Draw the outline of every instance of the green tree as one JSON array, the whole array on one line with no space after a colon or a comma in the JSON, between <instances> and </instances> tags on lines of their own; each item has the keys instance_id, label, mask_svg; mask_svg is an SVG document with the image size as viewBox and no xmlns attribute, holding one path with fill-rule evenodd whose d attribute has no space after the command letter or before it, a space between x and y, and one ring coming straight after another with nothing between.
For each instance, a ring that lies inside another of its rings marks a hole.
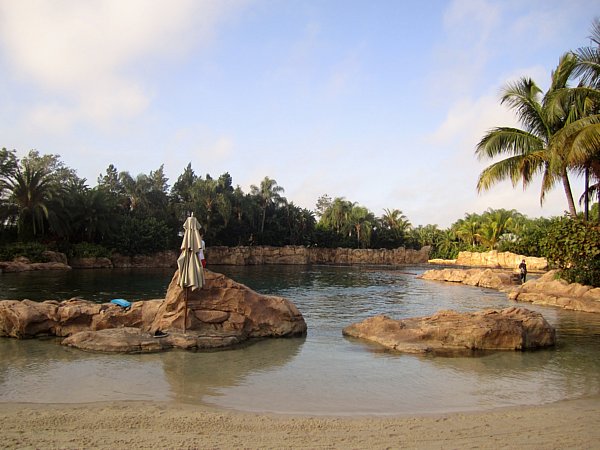
<instances>
[{"instance_id":1,"label":"green tree","mask_svg":"<svg viewBox=\"0 0 600 450\"><path fill-rule=\"evenodd\" d=\"M506 104L515 111L523 129L507 127L497 127L488 132L477 145L476 154L479 159L492 158L502 155L508 155L508 157L489 166L480 174L477 185L477 191L486 190L501 180L510 179L514 186L521 180L525 189L536 175L542 173L543 177L540 201L543 202L545 195L555 184L558 180L562 182L571 216L575 216L576 210L568 174L568 164L557 151L558 144L553 141L557 138L557 133L570 124L572 119L569 115L572 105L549 100L557 90L565 88L577 61L573 54L567 53L561 57L558 67L552 74L552 85L543 96L541 90L534 81L528 78L522 78L514 83L510 83L503 88L501 103Z\"/></svg>"},{"instance_id":2,"label":"green tree","mask_svg":"<svg viewBox=\"0 0 600 450\"><path fill-rule=\"evenodd\" d=\"M22 167L18 167L13 177L6 181L11 191L11 199L17 205L19 214L18 227L20 237L25 237L29 236L34 237L44 232L45 226L45 219L48 219L49 213L49 204L54 195L55 191L50 175L44 168L34 168L30 163L25 163Z\"/></svg>"},{"instance_id":3,"label":"green tree","mask_svg":"<svg viewBox=\"0 0 600 450\"><path fill-rule=\"evenodd\" d=\"M119 178L119 173L116 167L111 163L106 170L105 175L100 174L97 181L98 186L107 192L116 195L124 195L124 189Z\"/></svg>"},{"instance_id":4,"label":"green tree","mask_svg":"<svg viewBox=\"0 0 600 450\"><path fill-rule=\"evenodd\" d=\"M349 221L351 212L355 204L346 200L342 197L336 197L331 203L329 207L325 209L320 219L320 223L326 228L331 229L336 233L340 235L343 234L349 234Z\"/></svg>"},{"instance_id":5,"label":"green tree","mask_svg":"<svg viewBox=\"0 0 600 450\"><path fill-rule=\"evenodd\" d=\"M273 179L268 178L270 177L265 177L261 182L259 187L251 184L251 195L255 196L260 206L261 212L261 217L260 234L264 233L264 229L267 210L270 206L278 206L286 202L285 198L280 195L285 191L283 187L277 185L277 182Z\"/></svg>"},{"instance_id":6,"label":"green tree","mask_svg":"<svg viewBox=\"0 0 600 450\"><path fill-rule=\"evenodd\" d=\"M10 182L14 177L18 168L18 161L15 150L8 150L4 147L0 151L0 229L6 230L12 227L16 222L18 215L18 211L15 204L9 200L12 190L12 186Z\"/></svg>"},{"instance_id":7,"label":"green tree","mask_svg":"<svg viewBox=\"0 0 600 450\"><path fill-rule=\"evenodd\" d=\"M600 227L585 222L577 219L567 218L559 218L553 220L542 243L544 254L552 265L560 269L564 278L569 282L576 282L600 288Z\"/></svg>"},{"instance_id":8,"label":"green tree","mask_svg":"<svg viewBox=\"0 0 600 450\"><path fill-rule=\"evenodd\" d=\"M461 219L456 222L452 228L459 239L468 244L473 248L474 248L480 243L482 238L481 233L482 220L481 216L474 214L466 214L464 219Z\"/></svg>"},{"instance_id":9,"label":"green tree","mask_svg":"<svg viewBox=\"0 0 600 450\"><path fill-rule=\"evenodd\" d=\"M332 203L332 199L326 194L324 194L317 199L315 213L319 219L320 219L331 205Z\"/></svg>"},{"instance_id":10,"label":"green tree","mask_svg":"<svg viewBox=\"0 0 600 450\"><path fill-rule=\"evenodd\" d=\"M364 207L356 205L351 208L349 219L349 224L351 231L356 237L357 246L361 248L366 248L369 246L375 218L374 214Z\"/></svg>"},{"instance_id":11,"label":"green tree","mask_svg":"<svg viewBox=\"0 0 600 450\"><path fill-rule=\"evenodd\" d=\"M584 214L587 221L589 210L589 202L596 196L598 205L600 205L600 125L597 120L600 109L599 93L600 89L600 19L595 19L592 25L592 33L590 37L591 45L587 47L582 47L576 51L577 62L574 72L575 76L580 76L580 85L572 91L582 111L583 125L569 137L571 153L568 158L574 165L584 172L585 182L585 190L582 196L584 204ZM590 177L595 183L590 186Z\"/></svg>"},{"instance_id":12,"label":"green tree","mask_svg":"<svg viewBox=\"0 0 600 450\"><path fill-rule=\"evenodd\" d=\"M98 186L92 189L85 186L70 186L66 197L65 204L69 219L71 239L72 243L82 242L95 243L101 244L106 241L117 228L117 205L112 195L106 190Z\"/></svg>"},{"instance_id":13,"label":"green tree","mask_svg":"<svg viewBox=\"0 0 600 450\"><path fill-rule=\"evenodd\" d=\"M481 240L488 248L490 250L496 249L501 238L504 234L511 231L514 221L513 217L516 213L516 211L512 210L511 211L503 209L494 210L490 209L483 214L480 235Z\"/></svg>"},{"instance_id":14,"label":"green tree","mask_svg":"<svg viewBox=\"0 0 600 450\"><path fill-rule=\"evenodd\" d=\"M384 228L390 230L395 238L399 241L403 240L405 232L411 228L411 224L407 217L403 214L401 210L397 209L389 210L391 209L384 209L384 213L381 218L381 222Z\"/></svg>"},{"instance_id":15,"label":"green tree","mask_svg":"<svg viewBox=\"0 0 600 450\"><path fill-rule=\"evenodd\" d=\"M192 188L192 200L199 218L205 231L205 236L212 239L218 230L214 229L220 219L221 223L229 221L231 211L228 199L219 188L219 182L213 179L207 174L206 179L197 179Z\"/></svg>"}]
</instances>

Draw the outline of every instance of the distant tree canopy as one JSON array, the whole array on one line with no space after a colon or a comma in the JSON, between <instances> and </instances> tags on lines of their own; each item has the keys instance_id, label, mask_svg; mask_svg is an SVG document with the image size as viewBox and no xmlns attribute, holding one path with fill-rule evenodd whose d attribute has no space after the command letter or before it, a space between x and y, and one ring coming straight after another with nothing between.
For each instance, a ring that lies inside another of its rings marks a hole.
<instances>
[{"instance_id":1,"label":"distant tree canopy","mask_svg":"<svg viewBox=\"0 0 600 450\"><path fill-rule=\"evenodd\" d=\"M478 176L477 191L487 190L503 179L526 187L538 175L542 176L541 202L553 185L562 184L567 200L569 218L530 219L514 210L490 209L480 214L470 212L443 231L434 224L414 227L400 209L385 209L381 217L377 217L366 207L341 197L332 198L325 194L318 198L314 211L296 206L283 196L284 188L267 176L245 194L226 172L217 178L196 175L190 162L170 188L162 166L148 174L134 176L111 165L98 177L96 187L91 187L55 155L42 155L33 150L19 160L15 150L0 149L0 259L22 254L37 258L45 248L54 248L78 256L104 256L113 252L131 255L178 248L182 223L193 212L202 224L205 239L209 245L294 245L359 248L419 248L430 245L432 258L453 259L461 250L482 251L495 249L533 256L545 256L570 279L598 283L600 268L598 224L600 219L600 20L594 20L590 46L562 54L546 93L529 77L504 85L501 101L515 112L521 128L497 127L485 133L476 148L476 155L482 159L505 158L492 163ZM569 177L573 173L584 175L585 187L580 199L584 212L578 216Z\"/></svg>"}]
</instances>

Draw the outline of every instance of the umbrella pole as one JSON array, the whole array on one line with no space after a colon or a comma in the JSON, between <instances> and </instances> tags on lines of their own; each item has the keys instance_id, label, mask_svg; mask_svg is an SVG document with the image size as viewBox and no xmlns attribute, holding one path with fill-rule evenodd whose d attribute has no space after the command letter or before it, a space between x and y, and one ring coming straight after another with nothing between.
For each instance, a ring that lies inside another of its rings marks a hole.
<instances>
[{"instance_id":1,"label":"umbrella pole","mask_svg":"<svg viewBox=\"0 0 600 450\"><path fill-rule=\"evenodd\" d=\"M184 335L186 332L187 315L188 301L188 289L187 287L183 289L185 289L184 300L184 311L183 330Z\"/></svg>"}]
</instances>

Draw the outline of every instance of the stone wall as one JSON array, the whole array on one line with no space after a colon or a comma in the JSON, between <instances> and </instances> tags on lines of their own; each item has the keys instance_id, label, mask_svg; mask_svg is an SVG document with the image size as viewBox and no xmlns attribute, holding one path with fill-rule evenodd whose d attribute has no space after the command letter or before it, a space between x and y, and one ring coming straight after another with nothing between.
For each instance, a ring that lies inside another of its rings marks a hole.
<instances>
[{"instance_id":1,"label":"stone wall","mask_svg":"<svg viewBox=\"0 0 600 450\"><path fill-rule=\"evenodd\" d=\"M509 252L499 252L494 250L487 252L473 252L465 251L459 252L457 259L453 260L428 260L433 264L454 265L476 267L481 267L502 268L513 269L517 268L521 261L525 259L527 265L528 271L545 271L549 268L546 258L534 257L519 255Z\"/></svg>"},{"instance_id":2,"label":"stone wall","mask_svg":"<svg viewBox=\"0 0 600 450\"><path fill-rule=\"evenodd\" d=\"M427 263L430 247L425 247L418 251L404 248L390 249L355 249L339 248L335 249L297 246L273 247L266 246L234 247L215 246L207 248L206 253L208 265L269 265L273 264L294 265L317 264L362 264L385 265L418 264ZM179 255L178 251L165 251L152 255L125 256L116 254L109 258L104 257L72 258L67 262L65 254L58 254L65 263L54 262L32 264L23 257L11 262L0 262L0 272L17 272L29 270L54 270L109 268L177 268L176 262Z\"/></svg>"},{"instance_id":3,"label":"stone wall","mask_svg":"<svg viewBox=\"0 0 600 450\"><path fill-rule=\"evenodd\" d=\"M427 263L430 247L425 247L418 251L416 250L400 248L394 249L356 249L338 248L334 249L326 248L295 246L273 247L266 246L246 247L228 247L217 246L207 248L206 253L207 260L210 265L247 265L280 264L298 265L311 264L364 264L387 265Z\"/></svg>"}]
</instances>

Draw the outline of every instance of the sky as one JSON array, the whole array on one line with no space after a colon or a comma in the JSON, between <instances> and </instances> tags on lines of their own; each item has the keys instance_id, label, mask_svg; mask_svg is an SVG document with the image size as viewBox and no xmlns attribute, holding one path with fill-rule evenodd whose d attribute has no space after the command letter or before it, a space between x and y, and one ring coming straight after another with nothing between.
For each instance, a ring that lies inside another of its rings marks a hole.
<instances>
[{"instance_id":1,"label":"sky","mask_svg":"<svg viewBox=\"0 0 600 450\"><path fill-rule=\"evenodd\" d=\"M284 189L284 196L296 205L313 211L318 198L325 194L355 202L381 217L385 209L400 209L413 225L437 224L444 229L467 213L480 213L489 208L515 209L531 217L562 215L567 208L564 192L558 185L540 206L540 180L525 189L504 182L481 194L475 189L479 173L493 161L478 161L474 153L478 141L493 126L518 126L514 114L499 102L499 94L505 83L529 76L545 89L562 53L589 45L592 20L600 15L600 0L171 0L0 0L0 147L15 149L20 158L34 148L42 154L56 154L93 188L110 163L134 176L159 169L162 164L171 186L190 162L197 176L217 178L226 171L245 192L268 176ZM581 196L583 182L574 177L574 196Z\"/></svg>"}]
</instances>

